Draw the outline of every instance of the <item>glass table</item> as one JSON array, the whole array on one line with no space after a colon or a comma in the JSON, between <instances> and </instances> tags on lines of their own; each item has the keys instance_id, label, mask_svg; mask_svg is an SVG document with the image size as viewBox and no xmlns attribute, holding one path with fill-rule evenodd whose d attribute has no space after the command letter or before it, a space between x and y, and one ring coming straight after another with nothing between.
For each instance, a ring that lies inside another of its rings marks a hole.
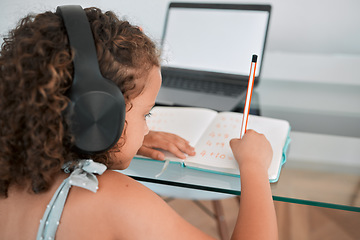
<instances>
[{"instance_id":1,"label":"glass table","mask_svg":"<svg viewBox=\"0 0 360 240\"><path fill-rule=\"evenodd\" d=\"M260 85L254 89L251 110L251 114L288 120L291 126L291 141L287 156L287 161L283 166L278 183L271 183L272 192L274 200L337 209L360 212L360 85L347 85L324 83L282 81L271 79L263 79ZM162 176L156 177L163 167L163 162L134 159L127 170L121 171L139 181L193 189L238 195L241 193L239 178L204 172L181 167L177 164L170 164ZM242 112L242 102L235 111Z\"/></svg>"}]
</instances>

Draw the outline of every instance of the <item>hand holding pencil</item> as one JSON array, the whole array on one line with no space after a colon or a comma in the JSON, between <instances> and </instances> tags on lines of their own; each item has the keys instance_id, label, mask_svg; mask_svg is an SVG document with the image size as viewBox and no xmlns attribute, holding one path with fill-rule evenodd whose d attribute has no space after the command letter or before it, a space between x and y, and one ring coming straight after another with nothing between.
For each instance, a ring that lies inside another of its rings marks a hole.
<instances>
[{"instance_id":1,"label":"hand holding pencil","mask_svg":"<svg viewBox=\"0 0 360 240\"><path fill-rule=\"evenodd\" d=\"M245 104L240 139L231 139L230 146L234 156L239 166L241 182L241 199L239 209L239 214L235 234L244 238L255 237L257 239L271 238L272 239L278 239L277 229L276 214L273 202L268 173L268 169L272 161L273 151L270 143L263 134L260 134L253 130L246 131L252 92L255 74L257 56L253 55ZM265 229L265 231L258 233L256 237L253 232L259 229ZM245 233L250 227L253 231L249 234ZM249 223L244 228L244 222Z\"/></svg>"},{"instance_id":2,"label":"hand holding pencil","mask_svg":"<svg viewBox=\"0 0 360 240\"><path fill-rule=\"evenodd\" d=\"M240 139L232 139L230 142L230 146L232 150L234 156L239 166L240 172L240 176L242 171L246 169L244 166L250 165L263 170L267 171L269 167L272 160L273 155L273 151L271 146L269 142L264 135L257 132L253 130L248 130L246 134Z\"/></svg>"},{"instance_id":3,"label":"hand holding pencil","mask_svg":"<svg viewBox=\"0 0 360 240\"><path fill-rule=\"evenodd\" d=\"M245 132L246 133L251 101L252 93L254 82L257 60L257 55L253 55L250 70L247 92L246 96L242 122L240 135L240 139L231 139L230 144L231 148L241 170L240 164L241 166L245 162L251 162L252 164L257 163L266 169L268 169L270 163L273 155L272 149L270 144L264 135L252 130L244 137Z\"/></svg>"}]
</instances>

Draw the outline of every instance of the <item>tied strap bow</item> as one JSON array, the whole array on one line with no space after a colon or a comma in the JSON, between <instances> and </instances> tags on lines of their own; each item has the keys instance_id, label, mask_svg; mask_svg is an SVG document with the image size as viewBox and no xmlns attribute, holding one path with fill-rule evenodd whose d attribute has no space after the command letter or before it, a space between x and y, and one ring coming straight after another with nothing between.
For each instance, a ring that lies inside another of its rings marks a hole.
<instances>
[{"instance_id":1,"label":"tied strap bow","mask_svg":"<svg viewBox=\"0 0 360 240\"><path fill-rule=\"evenodd\" d=\"M87 189L95 193L97 192L98 186L98 180L95 174L101 175L107 169L106 166L100 163L94 162L93 160L89 159L87 160L80 160L79 162L73 171L70 175L68 179L68 183L71 185ZM68 167L65 167L63 171L68 172Z\"/></svg>"},{"instance_id":2,"label":"tied strap bow","mask_svg":"<svg viewBox=\"0 0 360 240\"><path fill-rule=\"evenodd\" d=\"M95 193L97 192L98 188L98 180L95 174L103 174L107 168L106 166L100 163L95 162L91 159L87 159L78 161L72 172L70 170L71 162L64 165L63 168L65 173L71 173L70 176L63 181L56 191L50 202L47 206L42 219L41 218L36 240L54 239L55 237L58 226L59 225L63 209L71 186L76 186L87 189Z\"/></svg>"}]
</instances>

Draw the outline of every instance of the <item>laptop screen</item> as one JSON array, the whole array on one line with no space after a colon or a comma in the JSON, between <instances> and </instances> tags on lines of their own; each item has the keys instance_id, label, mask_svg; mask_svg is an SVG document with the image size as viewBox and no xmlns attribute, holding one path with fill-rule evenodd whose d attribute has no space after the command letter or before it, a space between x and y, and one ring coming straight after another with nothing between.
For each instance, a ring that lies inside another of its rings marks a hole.
<instances>
[{"instance_id":1,"label":"laptop screen","mask_svg":"<svg viewBox=\"0 0 360 240\"><path fill-rule=\"evenodd\" d=\"M238 5L227 5L205 4L195 7L187 6L175 5L169 7L162 42L162 66L169 67L231 74L240 75L248 75L250 70L251 58L253 54L258 54L258 62L255 76L258 76L261 66L267 31L270 14L270 9L264 10L258 10L251 9L250 5L246 5L245 9Z\"/></svg>"}]
</instances>

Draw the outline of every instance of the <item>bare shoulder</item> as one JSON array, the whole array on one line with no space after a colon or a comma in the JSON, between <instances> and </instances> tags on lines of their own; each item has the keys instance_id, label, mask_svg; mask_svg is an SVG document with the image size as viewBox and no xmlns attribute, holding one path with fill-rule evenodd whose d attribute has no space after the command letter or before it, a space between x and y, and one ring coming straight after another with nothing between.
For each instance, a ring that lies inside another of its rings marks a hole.
<instances>
[{"instance_id":1,"label":"bare shoulder","mask_svg":"<svg viewBox=\"0 0 360 240\"><path fill-rule=\"evenodd\" d=\"M98 197L104 202L108 203L107 207L115 214L121 213L121 217L126 215L126 221L128 224L134 214L137 215L135 221L139 221L139 217L145 215L149 210L149 206L156 207L156 206L163 207L167 207L167 205L159 196L143 185L135 180L121 173L114 171L108 171L98 178L99 182L99 186ZM120 216L118 215L113 217Z\"/></svg>"},{"instance_id":2,"label":"bare shoulder","mask_svg":"<svg viewBox=\"0 0 360 240\"><path fill-rule=\"evenodd\" d=\"M57 239L115 239L118 233L119 226L122 226L131 220L132 215L141 204L138 200L143 199L157 199L157 195L136 181L118 172L108 170L102 176L97 176L99 183L99 190L95 193L79 187L72 187L69 193L63 212L59 227L57 233ZM127 229L123 227L120 229ZM85 228L89 230L84 231Z\"/></svg>"},{"instance_id":3,"label":"bare shoulder","mask_svg":"<svg viewBox=\"0 0 360 240\"><path fill-rule=\"evenodd\" d=\"M106 171L104 174L98 177L99 183L99 189L97 193L93 193L87 190L76 187L72 189L65 207L63 215L64 224L60 224L57 235L58 239L87 239L91 238L112 239L209 239L203 233L188 223L182 218L156 194L135 180L118 172L112 171ZM79 227L79 223L89 231L81 231L82 227L78 229L73 229L74 226Z\"/></svg>"},{"instance_id":4,"label":"bare shoulder","mask_svg":"<svg viewBox=\"0 0 360 240\"><path fill-rule=\"evenodd\" d=\"M129 177L117 172L110 171L99 179L100 184L107 184L103 188L104 198L109 198L111 194L113 197L111 207L115 218L122 226L121 231L117 231L115 237L121 238L142 239L208 239L209 237L188 223L181 217L156 194L146 187ZM120 225L114 225L115 229Z\"/></svg>"},{"instance_id":5,"label":"bare shoulder","mask_svg":"<svg viewBox=\"0 0 360 240\"><path fill-rule=\"evenodd\" d=\"M106 197L108 194L120 197L122 198L125 197L124 191L131 197L132 194L152 194L154 193L140 183L133 179L119 172L115 171L107 170L102 176L98 176L99 184L99 195L102 195L102 197Z\"/></svg>"},{"instance_id":6,"label":"bare shoulder","mask_svg":"<svg viewBox=\"0 0 360 240\"><path fill-rule=\"evenodd\" d=\"M97 208L100 212L107 209L112 209L112 212L116 212L116 210L124 211L135 204L142 199L146 198L148 199L152 199L152 201L161 200L157 195L137 181L119 172L108 170L104 174L97 177L99 183L98 187L98 191L94 193L85 189L77 187L73 187L69 196L69 200L78 200L75 198L82 198L86 202L88 206L97 203ZM96 212L96 209L92 210Z\"/></svg>"}]
</instances>

